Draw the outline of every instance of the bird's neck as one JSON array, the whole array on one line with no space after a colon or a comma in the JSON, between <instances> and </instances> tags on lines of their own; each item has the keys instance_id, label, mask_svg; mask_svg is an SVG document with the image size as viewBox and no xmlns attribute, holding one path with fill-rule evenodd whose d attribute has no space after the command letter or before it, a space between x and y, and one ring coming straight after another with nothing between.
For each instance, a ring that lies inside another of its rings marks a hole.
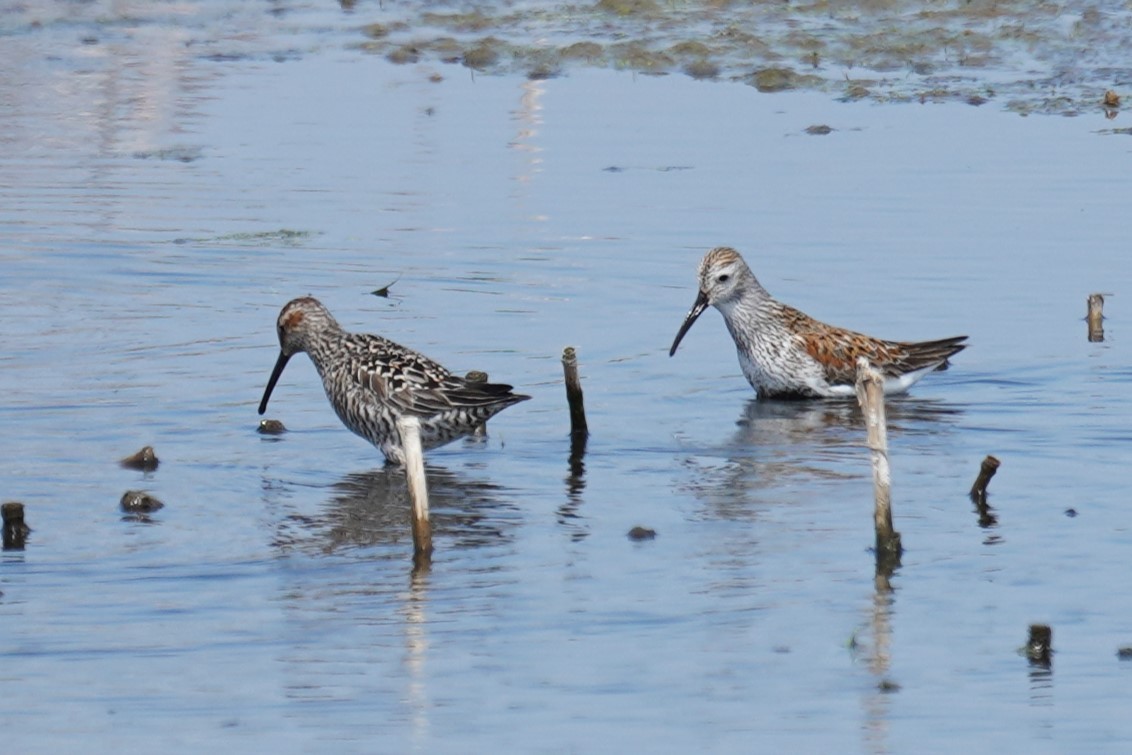
<instances>
[{"instance_id":1,"label":"bird's neck","mask_svg":"<svg viewBox=\"0 0 1132 755\"><path fill-rule=\"evenodd\" d=\"M347 334L335 323L330 327L324 328L307 342L305 350L321 376L325 373L325 369L331 365L342 362L337 355L343 351L342 344Z\"/></svg>"}]
</instances>

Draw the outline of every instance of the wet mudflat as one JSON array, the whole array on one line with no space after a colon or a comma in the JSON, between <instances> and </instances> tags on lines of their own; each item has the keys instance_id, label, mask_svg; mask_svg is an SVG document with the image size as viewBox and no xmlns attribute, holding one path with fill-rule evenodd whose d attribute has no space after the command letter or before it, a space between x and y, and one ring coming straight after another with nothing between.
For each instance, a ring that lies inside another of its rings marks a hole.
<instances>
[{"instance_id":1,"label":"wet mudflat","mask_svg":"<svg viewBox=\"0 0 1132 755\"><path fill-rule=\"evenodd\" d=\"M205 4L182 20L50 22L9 35L0 184L0 305L5 323L0 375L0 497L26 504L27 545L0 555L3 720L8 742L21 751L236 748L290 752L519 751L772 751L913 752L1025 747L1033 751L1124 751L1131 741L1118 648L1132 643L1132 600L1120 586L1132 538L1127 510L1131 360L1123 335L1130 145L1123 113L1020 117L1004 104L844 102L820 88L768 94L740 83L580 66L552 79L473 71L429 56L400 66L356 44L363 24L392 21L377 7L243 11L236 35L228 6ZM873 583L871 483L861 417L850 403L754 403L718 314L706 312L671 359L666 351L695 294L695 264L708 246L734 244L771 292L817 317L884 337L917 339L969 334L972 348L889 406L895 522L908 550L887 594ZM299 355L275 390L269 414L289 431L261 435L256 407L276 355L274 316L289 298L317 295L348 329L382 333L463 372L478 368L534 397L491 421L489 435L428 454L438 550L430 573L412 574L404 479L333 417L311 365ZM559 355L577 346L592 434L583 465L572 464ZM966 494L986 453L1003 460L989 490L996 523L981 522ZM1035 667L1017 653L1034 621L1053 626L1053 664ZM1105 341L1087 341L1085 297L1108 292ZM144 491L165 505L138 518L119 508L125 491ZM155 470L124 468L118 462L147 444L161 457ZM658 532L652 541L626 537L637 524Z\"/></svg>"}]
</instances>

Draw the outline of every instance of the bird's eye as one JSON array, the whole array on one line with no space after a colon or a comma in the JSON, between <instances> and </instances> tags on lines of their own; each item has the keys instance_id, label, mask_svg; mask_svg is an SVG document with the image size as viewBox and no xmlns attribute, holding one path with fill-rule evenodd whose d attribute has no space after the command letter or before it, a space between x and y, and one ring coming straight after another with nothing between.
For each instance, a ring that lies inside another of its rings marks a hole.
<instances>
[{"instance_id":1,"label":"bird's eye","mask_svg":"<svg viewBox=\"0 0 1132 755\"><path fill-rule=\"evenodd\" d=\"M725 283L730 280L730 274L723 273L725 274L721 274L717 277L717 281L721 283Z\"/></svg>"}]
</instances>

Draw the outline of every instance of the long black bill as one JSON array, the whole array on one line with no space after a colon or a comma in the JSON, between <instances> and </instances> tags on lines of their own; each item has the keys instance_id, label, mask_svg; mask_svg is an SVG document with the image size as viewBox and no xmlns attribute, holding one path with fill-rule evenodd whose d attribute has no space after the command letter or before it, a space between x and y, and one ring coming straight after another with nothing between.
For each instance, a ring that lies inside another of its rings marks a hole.
<instances>
[{"instance_id":1,"label":"long black bill","mask_svg":"<svg viewBox=\"0 0 1132 755\"><path fill-rule=\"evenodd\" d=\"M266 387L257 412L261 415L265 413L270 396L287 363L292 355L281 352L278 358Z\"/></svg>"},{"instance_id":2,"label":"long black bill","mask_svg":"<svg viewBox=\"0 0 1132 755\"><path fill-rule=\"evenodd\" d=\"M707 307L709 305L707 294L702 291L700 291L691 309L682 324L673 342L669 353L670 357L673 356L681 340L697 319Z\"/></svg>"}]
</instances>

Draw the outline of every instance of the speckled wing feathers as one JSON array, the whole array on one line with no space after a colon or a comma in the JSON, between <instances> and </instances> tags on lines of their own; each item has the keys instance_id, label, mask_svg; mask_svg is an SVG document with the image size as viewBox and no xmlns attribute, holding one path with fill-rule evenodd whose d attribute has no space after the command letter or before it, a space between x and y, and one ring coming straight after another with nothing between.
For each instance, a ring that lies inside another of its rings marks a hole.
<instances>
[{"instance_id":1,"label":"speckled wing feathers","mask_svg":"<svg viewBox=\"0 0 1132 755\"><path fill-rule=\"evenodd\" d=\"M828 384L852 384L856 378L856 360L863 355L887 376L895 377L918 370L934 367L941 369L946 367L948 358L965 348L965 336L954 337L926 342L902 342L886 341L825 324L788 305L781 305L782 314L790 323L790 327L801 341L806 352L821 365Z\"/></svg>"},{"instance_id":2,"label":"speckled wing feathers","mask_svg":"<svg viewBox=\"0 0 1132 755\"><path fill-rule=\"evenodd\" d=\"M498 405L512 389L510 385L490 383L469 383L463 378L455 375L438 363L379 336L360 334L346 335L349 348L343 351L361 359L355 371L361 385L375 391L381 400L394 406L399 412L427 416L455 409L472 409Z\"/></svg>"}]
</instances>

